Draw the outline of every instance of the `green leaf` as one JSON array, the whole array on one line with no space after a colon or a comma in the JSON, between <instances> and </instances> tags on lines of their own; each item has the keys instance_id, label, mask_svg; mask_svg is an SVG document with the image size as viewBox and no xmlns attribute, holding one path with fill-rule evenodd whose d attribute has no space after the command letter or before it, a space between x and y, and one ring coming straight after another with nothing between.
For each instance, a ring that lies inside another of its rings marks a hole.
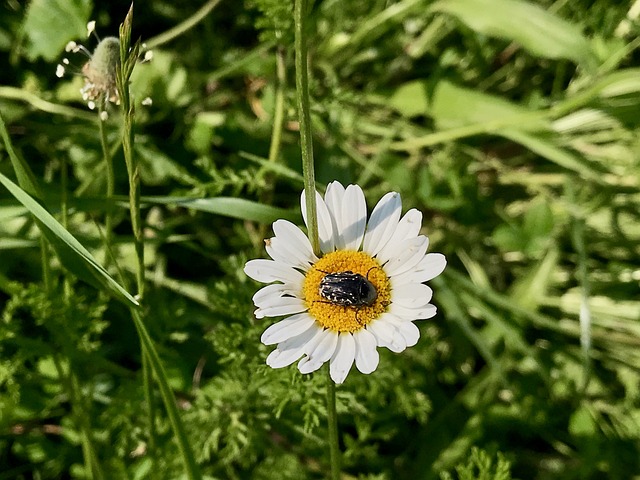
<instances>
[{"instance_id":1,"label":"green leaf","mask_svg":"<svg viewBox=\"0 0 640 480\"><path fill-rule=\"evenodd\" d=\"M518 278L511 290L511 297L514 303L523 308L533 310L537 308L547 291L552 279L552 275L557 265L559 258L559 251L555 248L551 248L545 257L531 268L526 274Z\"/></svg>"},{"instance_id":2,"label":"green leaf","mask_svg":"<svg viewBox=\"0 0 640 480\"><path fill-rule=\"evenodd\" d=\"M26 162L16 154L11 141L2 115L0 115L0 134L13 167L18 181L21 187L29 194L38 198L42 199L42 192L33 173Z\"/></svg>"},{"instance_id":3,"label":"green leaf","mask_svg":"<svg viewBox=\"0 0 640 480\"><path fill-rule=\"evenodd\" d=\"M583 177L601 183L603 170L599 165L588 161L582 157L556 145L552 140L548 140L541 136L537 136L526 132L514 129L505 129L500 132L500 135L524 146L530 150L558 165L581 174Z\"/></svg>"},{"instance_id":4,"label":"green leaf","mask_svg":"<svg viewBox=\"0 0 640 480\"><path fill-rule=\"evenodd\" d=\"M41 205L32 197L0 172L0 183L34 215L41 231L52 245L64 266L79 278L99 289L105 288L112 293L120 300L129 305L138 306L139 304L124 288L120 286L80 243Z\"/></svg>"},{"instance_id":5,"label":"green leaf","mask_svg":"<svg viewBox=\"0 0 640 480\"><path fill-rule=\"evenodd\" d=\"M443 79L434 84L425 80L416 80L403 85L392 93L389 100L390 105L407 117L411 117L419 115L427 115L433 118L438 128L443 130L476 124L482 124L499 121L501 126L517 124L519 129L530 130L542 130L547 131L551 129L550 122L542 117L538 112L516 104L497 96L462 87Z\"/></svg>"},{"instance_id":6,"label":"green leaf","mask_svg":"<svg viewBox=\"0 0 640 480\"><path fill-rule=\"evenodd\" d=\"M432 5L431 10L450 14L469 27L479 33L516 42L536 56L555 59L568 59L591 69L596 66L596 57L588 41L576 26L546 11L538 6L519 0L442 0Z\"/></svg>"},{"instance_id":7,"label":"green leaf","mask_svg":"<svg viewBox=\"0 0 640 480\"><path fill-rule=\"evenodd\" d=\"M287 210L243 199L230 197L220 197L204 199L197 198L163 197L142 197L143 203L153 203L167 205L172 205L239 219L259 222L264 223L271 223L276 220L281 218L288 219L296 219L296 214L290 210Z\"/></svg>"},{"instance_id":8,"label":"green leaf","mask_svg":"<svg viewBox=\"0 0 640 480\"><path fill-rule=\"evenodd\" d=\"M448 129L473 124L483 124L494 121L501 121L505 125L517 125L518 129L525 130L550 130L550 124L548 120L541 118L538 112L516 104L497 96L488 94L475 90L464 88L447 81L439 81L433 89L432 98L429 104L428 114L432 116L440 129Z\"/></svg>"},{"instance_id":9,"label":"green leaf","mask_svg":"<svg viewBox=\"0 0 640 480\"><path fill-rule=\"evenodd\" d=\"M41 57L49 61L55 60L70 39L86 37L86 25L94 3L90 0L32 0L28 9L24 25L24 30L30 41L25 53L31 61Z\"/></svg>"}]
</instances>

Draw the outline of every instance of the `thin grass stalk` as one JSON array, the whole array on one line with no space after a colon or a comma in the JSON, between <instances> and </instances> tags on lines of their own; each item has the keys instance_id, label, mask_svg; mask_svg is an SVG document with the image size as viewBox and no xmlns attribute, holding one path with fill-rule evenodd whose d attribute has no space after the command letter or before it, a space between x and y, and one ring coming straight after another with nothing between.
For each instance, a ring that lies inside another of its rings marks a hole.
<instances>
[{"instance_id":1,"label":"thin grass stalk","mask_svg":"<svg viewBox=\"0 0 640 480\"><path fill-rule=\"evenodd\" d=\"M341 461L341 457L339 445L339 436L336 405L336 386L330 375L329 363L326 366L327 390L327 413L328 431L331 467L331 480L340 480Z\"/></svg>"},{"instance_id":2,"label":"thin grass stalk","mask_svg":"<svg viewBox=\"0 0 640 480\"><path fill-rule=\"evenodd\" d=\"M268 159L269 163L275 163L278 159L280 154L284 117L285 94L286 82L285 51L282 46L278 46L276 50L276 82L275 103L271 141Z\"/></svg>"},{"instance_id":3,"label":"thin grass stalk","mask_svg":"<svg viewBox=\"0 0 640 480\"><path fill-rule=\"evenodd\" d=\"M99 124L100 140L104 164L106 171L106 189L107 209L105 215L105 260L104 267L108 268L111 258L110 251L115 255L113 248L113 213L112 204L115 187L115 177L112 157L109 151L104 121L100 120ZM104 108L104 103L100 102L99 118L101 119Z\"/></svg>"},{"instance_id":4,"label":"thin grass stalk","mask_svg":"<svg viewBox=\"0 0 640 480\"><path fill-rule=\"evenodd\" d=\"M300 129L302 165L306 203L307 223L309 236L313 250L319 257L321 255L318 231L313 151L311 129L308 71L308 59L305 18L308 7L307 0L295 0L294 11L295 39L295 65L296 91Z\"/></svg>"},{"instance_id":5,"label":"thin grass stalk","mask_svg":"<svg viewBox=\"0 0 640 480\"><path fill-rule=\"evenodd\" d=\"M305 21L308 5L306 0L295 0L294 11L295 39L295 66L296 90L300 128L302 162L306 203L307 223L309 236L312 247L317 256L321 256L318 227L315 182L310 113L307 43ZM338 426L337 422L335 384L331 378L329 370L327 365L327 403L328 439L332 480L340 480L340 456Z\"/></svg>"},{"instance_id":6,"label":"thin grass stalk","mask_svg":"<svg viewBox=\"0 0 640 480\"><path fill-rule=\"evenodd\" d=\"M139 165L133 152L134 138L133 132L134 110L129 91L129 81L137 60L140 49L140 41L131 46L131 34L133 15L133 4L124 21L120 26L120 64L117 71L117 81L123 115L123 127L122 144L129 180L129 189L130 211L137 261L136 277L138 297L140 301L144 298L145 277L144 260L144 247L140 209L140 178ZM175 398L168 384L167 376L150 336L144 324L140 310L131 309L131 315L140 339L142 355L149 361L143 361L143 377L145 394L147 397L150 435L154 435L155 427L155 410L152 405L151 386L152 374L148 371L149 367L155 376L185 467L186 477L191 480L200 480L201 476L176 406Z\"/></svg>"},{"instance_id":7,"label":"thin grass stalk","mask_svg":"<svg viewBox=\"0 0 640 480\"><path fill-rule=\"evenodd\" d=\"M91 423L87 411L86 405L83 398L77 377L73 371L70 360L69 361L68 375L64 373L64 369L57 355L53 355L54 361L59 377L62 381L70 400L74 419L80 432L81 444L85 466L85 470L90 480L102 480L104 476L93 444ZM66 157L63 157L61 163L61 225L68 230L68 163ZM68 274L64 274L63 290L65 309L70 307L72 296L72 285ZM72 356L67 351L66 355L69 360Z\"/></svg>"},{"instance_id":8,"label":"thin grass stalk","mask_svg":"<svg viewBox=\"0 0 640 480\"><path fill-rule=\"evenodd\" d=\"M173 393L169 386L166 373L155 348L152 340L145 326L138 309L131 309L131 315L143 348L147 352L147 356L151 369L155 375L163 402L182 457L185 465L186 472L186 477L191 480L199 480L202 478L177 409L176 401Z\"/></svg>"},{"instance_id":9,"label":"thin grass stalk","mask_svg":"<svg viewBox=\"0 0 640 480\"><path fill-rule=\"evenodd\" d=\"M577 273L581 291L580 300L579 322L580 326L580 341L582 357L582 364L583 370L582 374L581 391L586 392L591 374L591 346L592 342L591 323L591 312L589 306L590 285L588 276L587 263L587 254L584 236L584 220L580 217L574 217L571 226L571 234L573 246L578 256L578 271ZM567 187L567 192L571 203L576 204L576 194L574 185L568 182Z\"/></svg>"}]
</instances>

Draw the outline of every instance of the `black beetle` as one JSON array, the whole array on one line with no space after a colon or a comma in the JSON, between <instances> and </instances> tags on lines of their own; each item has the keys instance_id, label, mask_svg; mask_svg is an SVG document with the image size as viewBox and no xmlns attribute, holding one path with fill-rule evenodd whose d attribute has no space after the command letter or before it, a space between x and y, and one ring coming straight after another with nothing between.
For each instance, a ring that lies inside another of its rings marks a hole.
<instances>
[{"instance_id":1,"label":"black beetle","mask_svg":"<svg viewBox=\"0 0 640 480\"><path fill-rule=\"evenodd\" d=\"M377 292L375 287L367 278L360 274L349 271L328 273L324 276L319 285L319 294L329 303L341 306L350 307L358 307L371 306L375 301L377 297Z\"/></svg>"}]
</instances>

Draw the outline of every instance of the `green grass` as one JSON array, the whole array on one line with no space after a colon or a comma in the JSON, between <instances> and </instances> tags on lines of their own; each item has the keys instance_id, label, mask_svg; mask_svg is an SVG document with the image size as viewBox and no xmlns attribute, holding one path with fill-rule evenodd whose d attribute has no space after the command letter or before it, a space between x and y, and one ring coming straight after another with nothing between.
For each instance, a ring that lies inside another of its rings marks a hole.
<instances>
[{"instance_id":1,"label":"green grass","mask_svg":"<svg viewBox=\"0 0 640 480\"><path fill-rule=\"evenodd\" d=\"M333 180L361 185L371 208L386 191L400 191L404 209L421 209L431 250L448 256L446 273L431 283L439 315L419 323L420 343L399 355L382 349L380 365L372 375L351 374L336 390L343 479L640 479L640 127L639 23L627 5L612 1L420 0L384 1L326 0L314 3L308 14L310 117L318 189ZM154 61L135 65L130 88L134 114L130 120L111 104L102 142L97 111L90 112L80 98L81 76L55 77L55 67L65 55L80 73L85 57L64 53L65 43L83 38L86 21L96 19L99 36L116 36L130 5L124 2L35 1L6 3L0 16L0 113L3 119L0 172L0 479L174 478L291 479L327 478L329 472L324 374L301 375L294 367L274 371L263 363L270 349L258 342L269 321L254 319L251 298L258 286L241 272L246 260L265 256L263 239L272 236L271 222L283 217L302 225L298 199L303 185L295 77L293 8L278 0L136 3L132 37L153 46ZM139 168L142 270L130 212L131 158ZM109 177L104 156L113 160L114 195L106 194ZM133 143L122 146L131 120ZM135 305L143 278L142 308ZM92 51L98 40L81 40ZM149 95L153 105L139 105Z\"/></svg>"}]
</instances>

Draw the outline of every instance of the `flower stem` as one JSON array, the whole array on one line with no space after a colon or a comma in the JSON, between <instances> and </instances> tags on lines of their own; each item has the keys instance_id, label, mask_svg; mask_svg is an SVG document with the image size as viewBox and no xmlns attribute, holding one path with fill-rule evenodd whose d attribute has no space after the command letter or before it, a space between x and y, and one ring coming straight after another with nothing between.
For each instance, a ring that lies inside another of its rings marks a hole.
<instances>
[{"instance_id":1,"label":"flower stem","mask_svg":"<svg viewBox=\"0 0 640 480\"><path fill-rule=\"evenodd\" d=\"M283 125L284 114L286 79L285 57L284 48L279 45L276 50L276 85L275 106L271 139L271 143L268 158L269 162L274 163L278 160L280 153Z\"/></svg>"},{"instance_id":2,"label":"flower stem","mask_svg":"<svg viewBox=\"0 0 640 480\"><path fill-rule=\"evenodd\" d=\"M327 364L326 373L327 371L327 414L330 455L331 471L331 480L340 480L340 465L341 461L340 456L336 403L336 386L334 382L331 378L329 369Z\"/></svg>"},{"instance_id":3,"label":"flower stem","mask_svg":"<svg viewBox=\"0 0 640 480\"><path fill-rule=\"evenodd\" d=\"M313 250L317 255L321 255L318 233L318 225L316 207L314 166L311 129L309 92L307 48L305 22L305 15L308 9L307 0L295 0L294 11L295 37L295 65L296 91L299 119L301 143L302 165L306 203L307 222L309 237Z\"/></svg>"},{"instance_id":4,"label":"flower stem","mask_svg":"<svg viewBox=\"0 0 640 480\"><path fill-rule=\"evenodd\" d=\"M169 419L172 429L175 435L182 458L185 464L186 476L189 480L199 480L202 478L194 456L192 451L177 409L176 401L172 391L169 386L166 373L155 348L152 340L141 318L139 310L132 308L130 311L139 337L142 345L143 354L147 355L148 362L155 375L159 388Z\"/></svg>"},{"instance_id":5,"label":"flower stem","mask_svg":"<svg viewBox=\"0 0 640 480\"><path fill-rule=\"evenodd\" d=\"M136 278L138 300L142 300L144 296L145 279L144 258L144 247L140 209L140 171L137 159L133 152L134 140L133 128L134 118L134 109L131 99L129 88L129 81L138 57L140 46L139 42L132 47L130 43L133 5L120 28L120 63L117 73L117 82L123 117L123 125L122 146L128 174L129 184L129 191L130 213L137 261Z\"/></svg>"},{"instance_id":6,"label":"flower stem","mask_svg":"<svg viewBox=\"0 0 640 480\"><path fill-rule=\"evenodd\" d=\"M142 300L144 296L145 279L144 258L144 247L140 209L140 172L137 160L133 153L134 136L133 132L134 108L130 98L129 81L137 61L141 46L139 41L131 46L131 35L133 16L133 3L124 21L120 26L120 63L117 70L117 85L123 113L123 131L122 144L129 180L129 189L130 211L137 261L136 273L138 300ZM152 405L152 385L152 372L157 382L163 402L185 466L185 476L190 480L198 480L202 478L177 409L175 397L169 386L167 376L151 338L144 324L142 313L137 309L131 309L131 313L141 344L141 354L147 360L143 360L143 378L150 425L150 435L155 435L155 410ZM149 446L153 446L152 440Z\"/></svg>"},{"instance_id":7,"label":"flower stem","mask_svg":"<svg viewBox=\"0 0 640 480\"><path fill-rule=\"evenodd\" d=\"M146 41L146 48L149 49L156 48L163 44L167 43L180 36L188 31L204 19L217 5L222 0L209 0L197 11L195 13L179 24L163 33Z\"/></svg>"},{"instance_id":8,"label":"flower stem","mask_svg":"<svg viewBox=\"0 0 640 480\"><path fill-rule=\"evenodd\" d=\"M106 269L113 254L113 218L112 203L115 187L115 180L113 164L113 159L109 152L104 121L100 119L99 126L101 148L106 169L107 183L106 190L107 208L105 216L105 260L104 265ZM103 101L100 104L99 118L104 108Z\"/></svg>"}]
</instances>

